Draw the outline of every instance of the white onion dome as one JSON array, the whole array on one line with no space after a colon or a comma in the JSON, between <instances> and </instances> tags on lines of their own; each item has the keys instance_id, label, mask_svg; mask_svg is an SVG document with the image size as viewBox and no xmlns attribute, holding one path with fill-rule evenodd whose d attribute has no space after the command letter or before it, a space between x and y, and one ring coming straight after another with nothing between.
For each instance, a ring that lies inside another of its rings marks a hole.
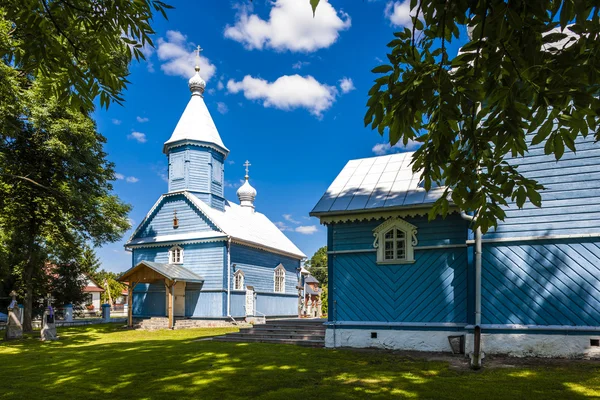
<instances>
[{"instance_id":1,"label":"white onion dome","mask_svg":"<svg viewBox=\"0 0 600 400\"><path fill-rule=\"evenodd\" d=\"M245 176L246 179L243 185L236 192L240 202L240 205L246 207L250 207L254 208L254 201L256 197L257 193L256 189L249 184L248 175Z\"/></svg>"},{"instance_id":2,"label":"white onion dome","mask_svg":"<svg viewBox=\"0 0 600 400\"><path fill-rule=\"evenodd\" d=\"M204 91L206 84L206 83L199 74L200 68L198 65L194 68L196 72L194 76L189 79L188 84L189 88L192 93L193 94L197 94L202 95Z\"/></svg>"}]
</instances>

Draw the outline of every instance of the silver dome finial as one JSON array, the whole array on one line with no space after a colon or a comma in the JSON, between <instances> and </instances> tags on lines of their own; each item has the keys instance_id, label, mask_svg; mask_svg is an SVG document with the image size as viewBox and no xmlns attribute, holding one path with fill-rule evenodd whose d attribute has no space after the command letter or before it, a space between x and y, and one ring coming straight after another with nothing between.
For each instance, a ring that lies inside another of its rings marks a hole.
<instances>
[{"instance_id":1,"label":"silver dome finial","mask_svg":"<svg viewBox=\"0 0 600 400\"><path fill-rule=\"evenodd\" d=\"M254 201L258 192L249 184L249 166L252 166L248 160L243 164L246 170L245 181L243 185L237 190L237 195L240 202L240 206L249 208L254 211Z\"/></svg>"},{"instance_id":2,"label":"silver dome finial","mask_svg":"<svg viewBox=\"0 0 600 400\"><path fill-rule=\"evenodd\" d=\"M200 53L203 49L198 45L195 51L196 55L196 61L195 70L196 72L194 76L189 79L188 85L193 95L198 95L202 96L206 85L206 83L201 77L199 73L200 71Z\"/></svg>"}]
</instances>

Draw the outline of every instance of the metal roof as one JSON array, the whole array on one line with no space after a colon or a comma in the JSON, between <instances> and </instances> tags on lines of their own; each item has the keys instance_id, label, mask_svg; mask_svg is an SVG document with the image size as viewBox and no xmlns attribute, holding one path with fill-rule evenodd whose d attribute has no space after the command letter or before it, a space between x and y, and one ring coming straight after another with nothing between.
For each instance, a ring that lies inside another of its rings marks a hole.
<instances>
[{"instance_id":1,"label":"metal roof","mask_svg":"<svg viewBox=\"0 0 600 400\"><path fill-rule=\"evenodd\" d=\"M177 264L170 264L147 261L142 261L119 277L119 281L126 281L129 275L141 266L145 266L151 269L170 280L182 281L196 283L200 283L204 282L204 278L189 270Z\"/></svg>"},{"instance_id":2,"label":"metal roof","mask_svg":"<svg viewBox=\"0 0 600 400\"><path fill-rule=\"evenodd\" d=\"M308 283L319 283L319 282L314 276L310 275L309 276L305 278L305 282Z\"/></svg>"},{"instance_id":3,"label":"metal roof","mask_svg":"<svg viewBox=\"0 0 600 400\"><path fill-rule=\"evenodd\" d=\"M432 188L428 193L420 184L420 174L412 172L412 158L413 152L407 152L375 157L352 160L348 162L310 213L312 215L318 215L348 211L361 211L393 207L403 207L412 208L431 205L443 195L444 188Z\"/></svg>"}]
</instances>

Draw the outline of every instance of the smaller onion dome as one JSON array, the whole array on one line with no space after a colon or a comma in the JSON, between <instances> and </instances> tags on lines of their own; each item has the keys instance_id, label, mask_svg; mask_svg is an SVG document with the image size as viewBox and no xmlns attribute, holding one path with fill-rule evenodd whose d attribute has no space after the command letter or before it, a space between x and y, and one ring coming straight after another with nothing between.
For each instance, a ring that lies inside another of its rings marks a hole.
<instances>
[{"instance_id":1,"label":"smaller onion dome","mask_svg":"<svg viewBox=\"0 0 600 400\"><path fill-rule=\"evenodd\" d=\"M204 91L206 84L206 83L199 74L200 68L197 64L194 71L196 71L195 75L190 78L188 82L188 85L193 95L196 94L202 95Z\"/></svg>"},{"instance_id":2,"label":"smaller onion dome","mask_svg":"<svg viewBox=\"0 0 600 400\"><path fill-rule=\"evenodd\" d=\"M254 210L254 201L256 197L257 193L256 189L251 186L249 182L248 167L251 165L247 160L244 165L246 168L245 182L236 192L240 202L240 206L245 207L249 207Z\"/></svg>"}]
</instances>

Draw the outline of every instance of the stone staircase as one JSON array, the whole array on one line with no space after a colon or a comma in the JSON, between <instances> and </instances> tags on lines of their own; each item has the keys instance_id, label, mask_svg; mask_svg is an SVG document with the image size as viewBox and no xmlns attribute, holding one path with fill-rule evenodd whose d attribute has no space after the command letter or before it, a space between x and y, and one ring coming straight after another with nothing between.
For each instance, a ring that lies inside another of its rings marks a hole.
<instances>
[{"instance_id":1,"label":"stone staircase","mask_svg":"<svg viewBox=\"0 0 600 400\"><path fill-rule=\"evenodd\" d=\"M213 338L214 341L225 342L267 343L290 344L312 347L324 347L325 335L325 328L324 324L325 320L319 319L290 319L286 320L269 320L266 324L256 325L250 328L242 328L239 332L227 334L223 336L218 336Z\"/></svg>"}]
</instances>

